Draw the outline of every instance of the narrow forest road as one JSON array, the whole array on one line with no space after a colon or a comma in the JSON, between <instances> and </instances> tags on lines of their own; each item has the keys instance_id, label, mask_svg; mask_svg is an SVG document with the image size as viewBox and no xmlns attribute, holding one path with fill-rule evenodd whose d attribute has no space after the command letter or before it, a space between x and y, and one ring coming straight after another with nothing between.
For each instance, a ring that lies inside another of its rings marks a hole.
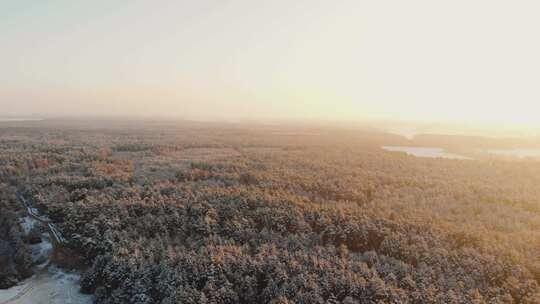
<instances>
[{"instance_id":1,"label":"narrow forest road","mask_svg":"<svg viewBox=\"0 0 540 304\"><path fill-rule=\"evenodd\" d=\"M48 219L43 217L38 214L37 210L29 206L24 197L17 193L17 197L19 201L26 210L28 215L38 221L46 225L49 232L54 238L53 246L58 247L65 243L66 243L66 239L56 226ZM56 249L58 248L53 248Z\"/></svg>"},{"instance_id":2,"label":"narrow forest road","mask_svg":"<svg viewBox=\"0 0 540 304\"><path fill-rule=\"evenodd\" d=\"M36 274L21 284L6 290L0 290L0 304L43 304L47 303L52 304L89 304L93 302L93 297L89 295L84 295L79 292L79 285L80 275L67 273L51 264L51 255L62 249L62 245L66 243L66 239L54 224L50 220L39 215L36 209L29 206L24 198L17 194L18 200L24 207L29 218L41 223L47 227L47 232L42 234L42 242L46 243L49 242L52 247L46 262L41 265L36 266Z\"/></svg>"},{"instance_id":3,"label":"narrow forest road","mask_svg":"<svg viewBox=\"0 0 540 304\"><path fill-rule=\"evenodd\" d=\"M43 279L44 272L47 268L42 268L29 282L22 286L21 290L17 291L11 298L4 301L0 302L0 304L7 304L20 303L22 302L18 301L26 295L30 293L38 286L42 283Z\"/></svg>"}]
</instances>

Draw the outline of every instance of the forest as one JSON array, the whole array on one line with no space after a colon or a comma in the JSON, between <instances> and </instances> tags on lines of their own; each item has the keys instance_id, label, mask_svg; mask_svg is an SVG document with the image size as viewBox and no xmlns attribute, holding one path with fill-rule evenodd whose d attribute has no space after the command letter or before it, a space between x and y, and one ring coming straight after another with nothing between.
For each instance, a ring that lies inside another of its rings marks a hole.
<instances>
[{"instance_id":1,"label":"forest","mask_svg":"<svg viewBox=\"0 0 540 304\"><path fill-rule=\"evenodd\" d=\"M380 147L385 144L406 145L406 138L372 130L350 130L318 126L226 124L186 122L128 122L37 121L33 122L14 122L0 126L0 289L10 287L32 275L32 261L27 248L32 241L18 224L25 210L19 203L18 194L52 221L68 240L64 245L81 273L80 289L102 304L125 303L298 303L540 303L540 162L528 159L517 161L498 159L459 160L413 157L404 153L383 151Z\"/></svg>"}]
</instances>

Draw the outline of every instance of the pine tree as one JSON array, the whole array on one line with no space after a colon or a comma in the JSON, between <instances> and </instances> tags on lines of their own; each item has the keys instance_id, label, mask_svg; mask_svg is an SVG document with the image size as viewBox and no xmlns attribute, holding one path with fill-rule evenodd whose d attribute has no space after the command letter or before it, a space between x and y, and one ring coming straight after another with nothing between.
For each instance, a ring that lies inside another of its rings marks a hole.
<instances>
[{"instance_id":1,"label":"pine tree","mask_svg":"<svg viewBox=\"0 0 540 304\"><path fill-rule=\"evenodd\" d=\"M360 302L356 300L349 296L348 296L343 300L342 304L359 304Z\"/></svg>"},{"instance_id":2,"label":"pine tree","mask_svg":"<svg viewBox=\"0 0 540 304\"><path fill-rule=\"evenodd\" d=\"M335 296L332 292L326 302L326 304L338 304L340 303L336 296Z\"/></svg>"}]
</instances>

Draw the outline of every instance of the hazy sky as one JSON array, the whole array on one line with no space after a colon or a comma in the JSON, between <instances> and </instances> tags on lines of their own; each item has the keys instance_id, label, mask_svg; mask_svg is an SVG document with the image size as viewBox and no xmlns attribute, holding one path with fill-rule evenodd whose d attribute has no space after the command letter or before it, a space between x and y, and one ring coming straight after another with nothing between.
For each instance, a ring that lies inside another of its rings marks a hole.
<instances>
[{"instance_id":1,"label":"hazy sky","mask_svg":"<svg viewBox=\"0 0 540 304\"><path fill-rule=\"evenodd\" d=\"M86 1L0 0L0 115L146 115L235 118L314 118L358 120L369 118L515 123L540 124L540 5L538 1L457 0L335 1L298 0L134 1Z\"/></svg>"}]
</instances>

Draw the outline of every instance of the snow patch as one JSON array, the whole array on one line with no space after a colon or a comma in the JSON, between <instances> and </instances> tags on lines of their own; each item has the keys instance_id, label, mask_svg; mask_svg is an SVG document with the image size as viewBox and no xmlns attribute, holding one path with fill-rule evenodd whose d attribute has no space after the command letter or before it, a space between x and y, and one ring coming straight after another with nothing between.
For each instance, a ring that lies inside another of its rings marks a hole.
<instances>
[{"instance_id":1,"label":"snow patch","mask_svg":"<svg viewBox=\"0 0 540 304\"><path fill-rule=\"evenodd\" d=\"M25 235L28 235L30 232L34 227L36 225L39 223L37 220L29 216L25 216L27 217L22 217L20 225Z\"/></svg>"},{"instance_id":2,"label":"snow patch","mask_svg":"<svg viewBox=\"0 0 540 304\"><path fill-rule=\"evenodd\" d=\"M28 280L8 289L0 289L0 303L2 304L7 302L11 299L12 299L22 292L28 285L28 281L32 280L32 278L28 279Z\"/></svg>"},{"instance_id":3,"label":"snow patch","mask_svg":"<svg viewBox=\"0 0 540 304\"><path fill-rule=\"evenodd\" d=\"M35 264L43 264L48 263L48 261L53 249L53 246L50 240L50 237L48 233L43 233L42 236L42 242L37 244L31 245L28 246L30 250L32 259Z\"/></svg>"},{"instance_id":4,"label":"snow patch","mask_svg":"<svg viewBox=\"0 0 540 304\"><path fill-rule=\"evenodd\" d=\"M93 303L93 296L79 293L79 286L80 276L73 273L66 272L54 266L50 266L39 273L28 279L19 285L6 290L0 290L0 304L8 303L13 304L58 304L62 303L77 304L89 304Z\"/></svg>"}]
</instances>

